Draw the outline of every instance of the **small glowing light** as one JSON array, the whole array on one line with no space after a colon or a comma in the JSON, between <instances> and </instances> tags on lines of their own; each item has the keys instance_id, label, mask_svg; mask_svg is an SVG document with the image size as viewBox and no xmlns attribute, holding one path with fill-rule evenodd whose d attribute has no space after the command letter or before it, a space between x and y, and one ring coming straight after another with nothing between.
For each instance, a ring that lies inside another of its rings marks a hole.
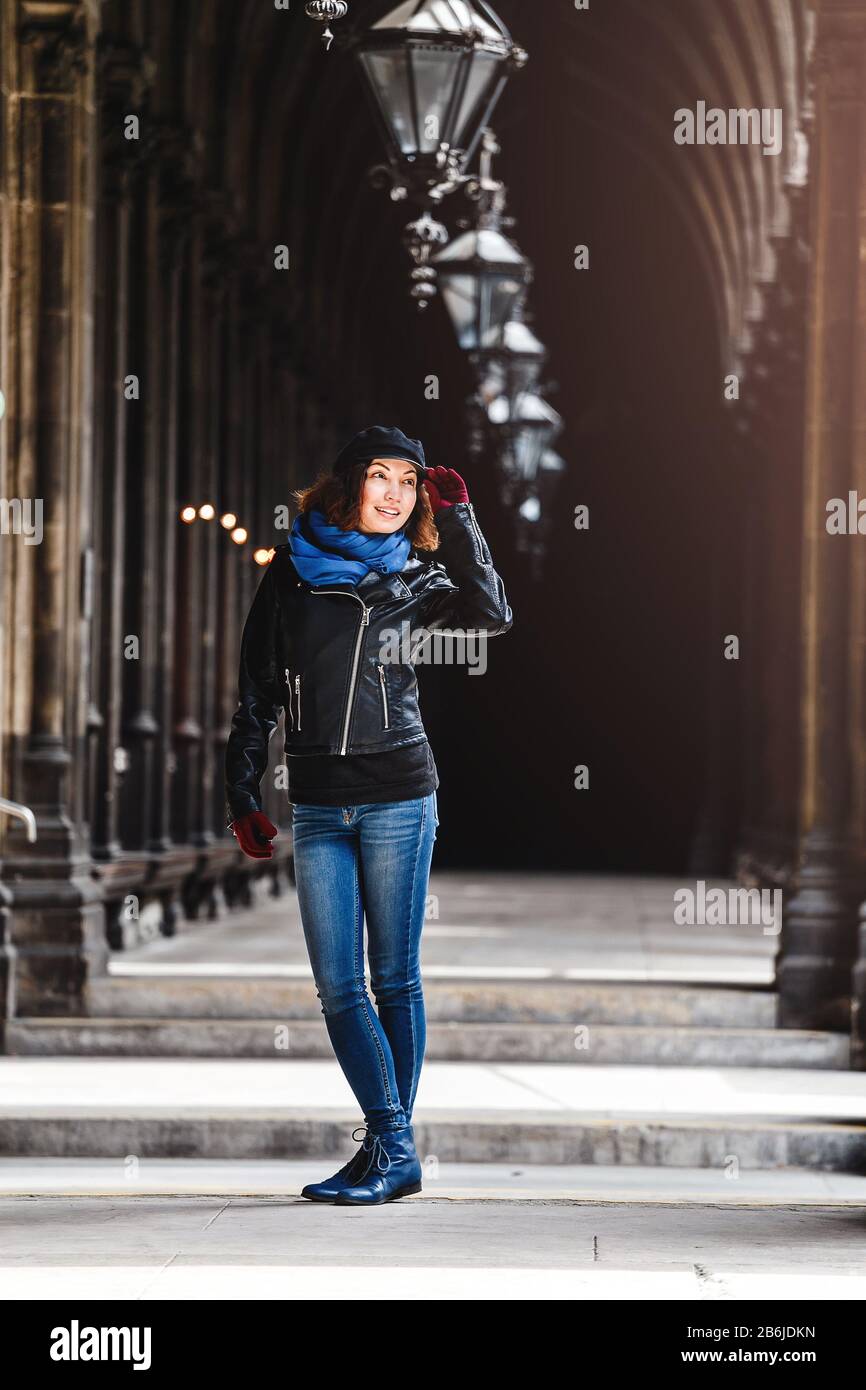
<instances>
[{"instance_id":1,"label":"small glowing light","mask_svg":"<svg viewBox=\"0 0 866 1390\"><path fill-rule=\"evenodd\" d=\"M198 510L198 514L202 519L211 520L215 515L215 509L211 503L205 503L200 506Z\"/></svg>"},{"instance_id":2,"label":"small glowing light","mask_svg":"<svg viewBox=\"0 0 866 1390\"><path fill-rule=\"evenodd\" d=\"M237 518L235 514L230 512L225 512L220 519L220 524L226 529L234 528L237 524Z\"/></svg>"},{"instance_id":3,"label":"small glowing light","mask_svg":"<svg viewBox=\"0 0 866 1390\"><path fill-rule=\"evenodd\" d=\"M253 559L257 565L263 566L269 563L274 552L265 548L259 547L253 553Z\"/></svg>"},{"instance_id":4,"label":"small glowing light","mask_svg":"<svg viewBox=\"0 0 866 1390\"><path fill-rule=\"evenodd\" d=\"M245 543L248 537L248 533L246 529L242 527L236 527L231 533L231 539L238 545Z\"/></svg>"},{"instance_id":5,"label":"small glowing light","mask_svg":"<svg viewBox=\"0 0 866 1390\"><path fill-rule=\"evenodd\" d=\"M192 523L196 518L196 509L191 506L185 506L180 513L180 519L186 523Z\"/></svg>"}]
</instances>

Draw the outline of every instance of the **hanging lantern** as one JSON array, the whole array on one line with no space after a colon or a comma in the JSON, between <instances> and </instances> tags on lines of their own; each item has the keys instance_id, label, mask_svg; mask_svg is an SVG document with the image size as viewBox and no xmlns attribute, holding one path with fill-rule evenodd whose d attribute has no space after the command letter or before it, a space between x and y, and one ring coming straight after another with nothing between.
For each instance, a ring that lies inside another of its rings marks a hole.
<instances>
[{"instance_id":1,"label":"hanging lantern","mask_svg":"<svg viewBox=\"0 0 866 1390\"><path fill-rule=\"evenodd\" d=\"M479 392L488 406L497 395L504 395L515 401L519 395L536 387L542 367L547 357L547 350L524 320L524 300L522 295L515 305L513 314L502 330L499 343L492 348L480 350L472 354L472 360L478 371Z\"/></svg>"},{"instance_id":2,"label":"hanging lantern","mask_svg":"<svg viewBox=\"0 0 866 1390\"><path fill-rule=\"evenodd\" d=\"M432 258L441 292L461 348L469 351L493 347L501 343L503 326L511 318L516 301L531 279L531 264L497 228L481 225L462 234Z\"/></svg>"},{"instance_id":3,"label":"hanging lantern","mask_svg":"<svg viewBox=\"0 0 866 1390\"><path fill-rule=\"evenodd\" d=\"M545 448L541 457L537 478L537 489L542 512L549 514L552 501L567 469L566 461L551 448Z\"/></svg>"},{"instance_id":4,"label":"hanging lantern","mask_svg":"<svg viewBox=\"0 0 866 1390\"><path fill-rule=\"evenodd\" d=\"M444 171L456 176L469 160L481 130L489 118L510 72L526 63L528 54L513 42L507 28L483 0L408 0L369 28L356 43L355 52L379 120L395 182L405 180L414 186L436 186Z\"/></svg>"},{"instance_id":5,"label":"hanging lantern","mask_svg":"<svg viewBox=\"0 0 866 1390\"><path fill-rule=\"evenodd\" d=\"M500 396L489 406L488 417L502 444L504 465L516 482L533 483L537 478L543 454L562 428L562 417L534 391L522 392L514 401L504 394Z\"/></svg>"},{"instance_id":6,"label":"hanging lantern","mask_svg":"<svg viewBox=\"0 0 866 1390\"><path fill-rule=\"evenodd\" d=\"M526 487L517 506L518 525L516 535L516 551L528 557L533 578L539 582L543 576L543 563L552 526L554 496L566 470L566 462L550 448L543 451L535 481Z\"/></svg>"}]
</instances>

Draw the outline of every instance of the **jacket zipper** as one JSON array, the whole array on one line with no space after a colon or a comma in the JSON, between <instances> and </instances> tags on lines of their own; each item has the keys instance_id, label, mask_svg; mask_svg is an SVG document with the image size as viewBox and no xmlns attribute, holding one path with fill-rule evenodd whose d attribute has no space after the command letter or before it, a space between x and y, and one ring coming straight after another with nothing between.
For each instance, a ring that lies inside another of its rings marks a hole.
<instances>
[{"instance_id":1,"label":"jacket zipper","mask_svg":"<svg viewBox=\"0 0 866 1390\"><path fill-rule=\"evenodd\" d=\"M300 675L296 673L295 678L295 691L297 702L297 730L301 731L301 710L300 687Z\"/></svg>"},{"instance_id":2,"label":"jacket zipper","mask_svg":"<svg viewBox=\"0 0 866 1390\"><path fill-rule=\"evenodd\" d=\"M291 728L292 733L295 728L294 712L292 705L292 688L289 668L285 668L285 676L289 694L288 709L292 721Z\"/></svg>"},{"instance_id":3,"label":"jacket zipper","mask_svg":"<svg viewBox=\"0 0 866 1390\"><path fill-rule=\"evenodd\" d=\"M389 728L389 716L386 687L384 673L384 668L382 664L378 664L379 679L383 706L384 724L385 729Z\"/></svg>"},{"instance_id":4,"label":"jacket zipper","mask_svg":"<svg viewBox=\"0 0 866 1390\"><path fill-rule=\"evenodd\" d=\"M349 725L351 717L353 696L357 679L357 672L360 648L363 638L364 627L369 623L370 609L357 594L344 590L334 590L312 589L312 593L329 593L338 594L352 598L359 602L362 607L362 614L355 645L352 671L341 740L340 754L345 756L347 746Z\"/></svg>"},{"instance_id":5,"label":"jacket zipper","mask_svg":"<svg viewBox=\"0 0 866 1390\"><path fill-rule=\"evenodd\" d=\"M469 510L469 516L473 530L478 541L478 559L481 564L487 563L483 559L483 549L482 538L479 529L475 520L473 505L469 502L468 506Z\"/></svg>"}]
</instances>

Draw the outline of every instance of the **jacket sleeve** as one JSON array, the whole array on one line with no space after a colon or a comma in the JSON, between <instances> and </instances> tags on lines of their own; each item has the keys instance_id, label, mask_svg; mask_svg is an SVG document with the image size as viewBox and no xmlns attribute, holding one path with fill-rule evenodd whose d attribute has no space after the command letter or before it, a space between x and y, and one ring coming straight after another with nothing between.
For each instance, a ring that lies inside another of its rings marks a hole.
<instances>
[{"instance_id":1,"label":"jacket sleeve","mask_svg":"<svg viewBox=\"0 0 866 1390\"><path fill-rule=\"evenodd\" d=\"M431 587L421 611L422 623L431 630L442 627L483 631L489 636L503 635L513 626L513 614L506 596L502 579L494 568L490 551L476 519L472 503L461 502L440 510L434 517L440 537L440 547L435 553L445 567L440 583Z\"/></svg>"},{"instance_id":2,"label":"jacket sleeve","mask_svg":"<svg viewBox=\"0 0 866 1390\"><path fill-rule=\"evenodd\" d=\"M238 687L239 701L233 714L225 757L226 825L261 807L260 781L267 767L269 742L277 725L283 698L276 667L276 637L277 603L273 559L261 580L245 623L241 641Z\"/></svg>"}]
</instances>

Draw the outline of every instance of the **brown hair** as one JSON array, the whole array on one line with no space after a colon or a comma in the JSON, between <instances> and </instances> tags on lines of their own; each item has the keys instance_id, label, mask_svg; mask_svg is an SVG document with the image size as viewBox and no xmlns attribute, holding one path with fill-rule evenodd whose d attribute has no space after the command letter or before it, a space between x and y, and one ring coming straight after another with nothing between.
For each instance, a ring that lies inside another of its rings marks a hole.
<instances>
[{"instance_id":1,"label":"brown hair","mask_svg":"<svg viewBox=\"0 0 866 1390\"><path fill-rule=\"evenodd\" d=\"M335 525L344 530L357 529L360 521L361 496L367 471L374 460L356 462L343 474L337 476L329 472L321 472L310 487L294 490L291 495L303 514L317 507L325 516L329 524ZM439 535L426 489L421 480L418 469L417 501L402 529L416 550L435 551L439 545Z\"/></svg>"}]
</instances>

